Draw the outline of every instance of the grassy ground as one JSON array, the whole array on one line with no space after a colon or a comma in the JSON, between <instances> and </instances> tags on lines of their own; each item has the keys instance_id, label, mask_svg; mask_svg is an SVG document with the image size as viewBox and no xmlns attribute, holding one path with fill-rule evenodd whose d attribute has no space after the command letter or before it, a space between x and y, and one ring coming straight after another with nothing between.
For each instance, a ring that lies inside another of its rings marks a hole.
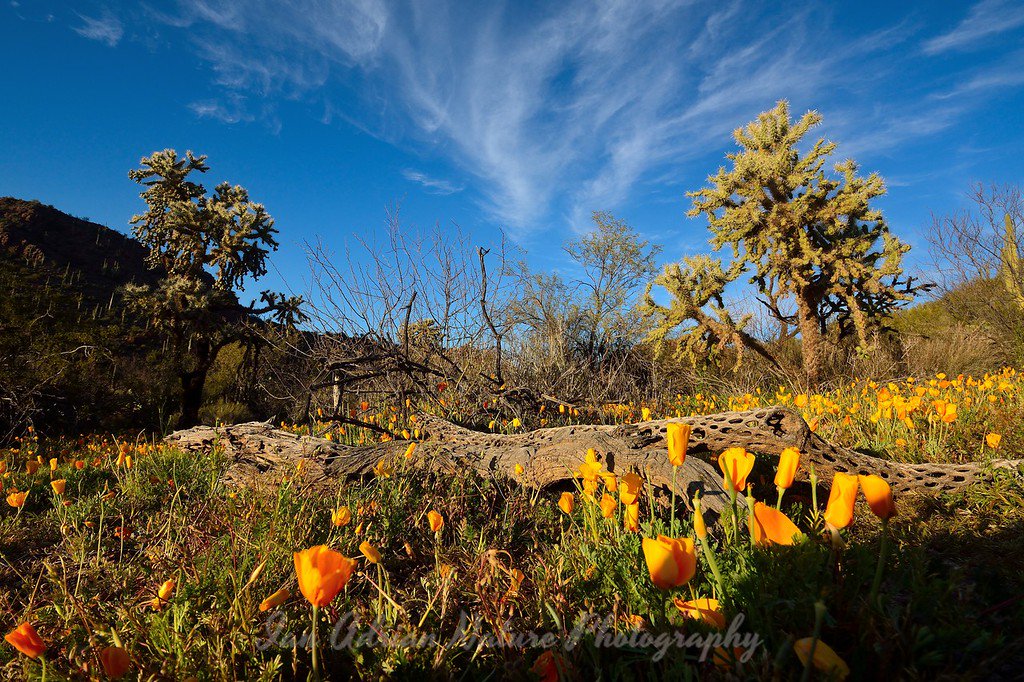
<instances>
[{"instance_id":1,"label":"grassy ground","mask_svg":"<svg viewBox=\"0 0 1024 682\"><path fill-rule=\"evenodd\" d=\"M720 523L711 529L710 545L723 577L719 584L702 554L688 583L667 591L654 586L640 543L659 534L694 537L693 518L680 503L672 530L671 502L643 488L637 533L624 528L624 507L614 491L611 519L576 489L571 515L557 507L560 491L532 491L517 485L515 471L487 480L463 471L432 471L413 461L390 462L391 475L309 493L302 472L261 489L231 490L219 483L220 456L183 454L160 446L87 438L74 442L28 440L3 456L5 496L15 489L29 492L23 507L0 512L0 628L5 634L26 620L34 625L48 650L36 660L0 644L0 676L50 679L104 677L100 651L123 646L130 658L129 679L305 679L310 673L310 605L298 591L292 553L321 543L359 560L356 574L320 614L318 638L325 676L333 678L422 678L614 679L628 677L801 679L806 672L792 645L816 632L816 604L823 606L817 632L858 678L982 679L1019 677L1024 641L1024 493L1020 472L995 470L993 480L952 496L900 498L885 541L890 545L878 601L869 600L883 536L882 525L862 501L837 547L814 510L809 485L793 486L782 507L807 536L793 546L752 547L743 521L733 538ZM912 462L1017 457L1024 448L1024 398L1016 372L978 379L939 377L890 385L863 383L808 397L787 390L764 395L677 397L648 407L654 417L782 402L797 406L824 437ZM684 615L671 601L714 596L737 633L757 633L760 642L732 655L710 637L723 631ZM639 420L641 406L609 406L600 413L536 415L534 425L493 424L492 429L524 428L573 420ZM774 504L774 458L763 457L749 478L755 498ZM318 424L301 428L356 442L370 434ZM293 596L262 612L260 602L282 588ZM427 513L435 509L445 520L437 534L428 528ZM359 550L364 541L380 552L380 562L370 563ZM350 522L336 526L331 515L346 506ZM331 648L332 627L337 622L341 648ZM62 496L52 490L50 480L66 480ZM159 601L158 590L169 579L175 587ZM827 486L816 501L824 509ZM385 408L374 419L390 420Z\"/></svg>"}]
</instances>

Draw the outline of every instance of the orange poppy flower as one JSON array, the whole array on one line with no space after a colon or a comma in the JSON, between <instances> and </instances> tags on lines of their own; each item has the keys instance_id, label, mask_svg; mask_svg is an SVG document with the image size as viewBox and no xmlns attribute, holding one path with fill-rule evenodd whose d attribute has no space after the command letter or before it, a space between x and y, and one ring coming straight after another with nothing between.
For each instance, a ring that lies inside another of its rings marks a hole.
<instances>
[{"instance_id":1,"label":"orange poppy flower","mask_svg":"<svg viewBox=\"0 0 1024 682\"><path fill-rule=\"evenodd\" d=\"M786 545L794 545L794 536L801 535L801 531L786 515L770 506L757 502L754 506L754 511L750 521L750 531L755 543L759 545L769 545L773 544Z\"/></svg>"},{"instance_id":2,"label":"orange poppy flower","mask_svg":"<svg viewBox=\"0 0 1024 682\"><path fill-rule=\"evenodd\" d=\"M158 590L157 596L151 602L152 607L157 610L161 610L163 604L169 600L172 595L176 585L175 580L169 579L162 584Z\"/></svg>"},{"instance_id":3,"label":"orange poppy flower","mask_svg":"<svg viewBox=\"0 0 1024 682\"><path fill-rule=\"evenodd\" d=\"M844 680L850 673L849 667L832 648L819 639L814 645L813 659L811 659L811 646L814 638L808 637L796 641L793 645L794 650L803 665L807 666L809 661L817 669L832 679Z\"/></svg>"},{"instance_id":4,"label":"orange poppy flower","mask_svg":"<svg viewBox=\"0 0 1024 682\"><path fill-rule=\"evenodd\" d=\"M561 672L567 671L567 666L564 660L556 654L551 649L547 649L537 658L534 664L531 668L531 672L539 677L541 682L557 682L560 678Z\"/></svg>"},{"instance_id":5,"label":"orange poppy flower","mask_svg":"<svg viewBox=\"0 0 1024 682\"><path fill-rule=\"evenodd\" d=\"M631 472L621 476L619 483L619 495L622 502L627 505L631 505L635 503L643 487L643 479L635 473Z\"/></svg>"},{"instance_id":6,"label":"orange poppy flower","mask_svg":"<svg viewBox=\"0 0 1024 682\"><path fill-rule=\"evenodd\" d=\"M707 533L706 524L701 511L699 498L695 500L694 507L694 531L697 538L703 540L707 538Z\"/></svg>"},{"instance_id":7,"label":"orange poppy flower","mask_svg":"<svg viewBox=\"0 0 1024 682\"><path fill-rule=\"evenodd\" d=\"M99 657L106 675L111 679L119 679L124 676L131 667L131 660L129 654L124 648L112 646L102 649L99 653Z\"/></svg>"},{"instance_id":8,"label":"orange poppy flower","mask_svg":"<svg viewBox=\"0 0 1024 682\"><path fill-rule=\"evenodd\" d=\"M280 589L262 601L259 606L259 610L262 612L275 608L285 602L292 596L288 589Z\"/></svg>"},{"instance_id":9,"label":"orange poppy flower","mask_svg":"<svg viewBox=\"0 0 1024 682\"><path fill-rule=\"evenodd\" d=\"M430 529L435 533L441 530L444 525L444 518L440 513L434 510L432 510L427 513L427 517Z\"/></svg>"},{"instance_id":10,"label":"orange poppy flower","mask_svg":"<svg viewBox=\"0 0 1024 682\"><path fill-rule=\"evenodd\" d=\"M696 554L693 540L689 538L670 538L659 534L657 539L646 538L642 539L642 547L652 581L659 589L669 589L683 585L692 578L696 570Z\"/></svg>"},{"instance_id":11,"label":"orange poppy flower","mask_svg":"<svg viewBox=\"0 0 1024 682\"><path fill-rule=\"evenodd\" d=\"M754 456L741 447L727 448L718 458L718 463L723 475L723 483L726 488L738 492L744 490L746 486L746 479L753 467L755 460Z\"/></svg>"},{"instance_id":12,"label":"orange poppy flower","mask_svg":"<svg viewBox=\"0 0 1024 682\"><path fill-rule=\"evenodd\" d=\"M896 511L890 486L885 480L876 475L859 475L858 479L860 487L873 513L881 519L887 521L895 515Z\"/></svg>"},{"instance_id":13,"label":"orange poppy flower","mask_svg":"<svg viewBox=\"0 0 1024 682\"><path fill-rule=\"evenodd\" d=\"M351 521L352 517L351 511L347 506L343 506L332 512L331 516L333 525L340 527L346 526Z\"/></svg>"},{"instance_id":14,"label":"orange poppy flower","mask_svg":"<svg viewBox=\"0 0 1024 682\"><path fill-rule=\"evenodd\" d=\"M20 652L31 658L37 658L46 650L46 646L33 627L30 623L26 622L21 624L14 630L5 636L5 640Z\"/></svg>"},{"instance_id":15,"label":"orange poppy flower","mask_svg":"<svg viewBox=\"0 0 1024 682\"><path fill-rule=\"evenodd\" d=\"M571 514L574 508L574 497L572 493L568 492L561 493L558 503L558 507L562 510L561 511L567 515Z\"/></svg>"},{"instance_id":16,"label":"orange poppy flower","mask_svg":"<svg viewBox=\"0 0 1024 682\"><path fill-rule=\"evenodd\" d=\"M624 528L629 531L636 532L639 530L639 503L626 504L624 518Z\"/></svg>"},{"instance_id":17,"label":"orange poppy flower","mask_svg":"<svg viewBox=\"0 0 1024 682\"><path fill-rule=\"evenodd\" d=\"M718 629L724 629L726 626L726 619L719 609L719 603L716 599L702 598L686 601L680 598L674 598L673 603L685 617L704 622Z\"/></svg>"},{"instance_id":18,"label":"orange poppy flower","mask_svg":"<svg viewBox=\"0 0 1024 682\"><path fill-rule=\"evenodd\" d=\"M826 522L838 530L844 528L852 524L858 486L858 480L856 476L840 472L836 472L832 482L830 494L824 515Z\"/></svg>"},{"instance_id":19,"label":"orange poppy flower","mask_svg":"<svg viewBox=\"0 0 1024 682\"><path fill-rule=\"evenodd\" d=\"M672 466L680 466L684 463L687 452L688 444L691 435L692 427L688 423L673 422L669 422L666 428L666 438L669 460Z\"/></svg>"},{"instance_id":20,"label":"orange poppy flower","mask_svg":"<svg viewBox=\"0 0 1024 682\"><path fill-rule=\"evenodd\" d=\"M798 467L800 458L800 453L798 449L794 447L790 447L784 449L780 455L777 471L774 481L777 488L788 489L793 483L796 471Z\"/></svg>"},{"instance_id":21,"label":"orange poppy flower","mask_svg":"<svg viewBox=\"0 0 1024 682\"><path fill-rule=\"evenodd\" d=\"M294 554L294 562L300 591L313 606L320 607L329 604L349 580L356 566L356 562L323 545L319 545Z\"/></svg>"},{"instance_id":22,"label":"orange poppy flower","mask_svg":"<svg viewBox=\"0 0 1024 682\"><path fill-rule=\"evenodd\" d=\"M382 557L379 551L367 541L363 541L359 546L359 550L370 563L378 564Z\"/></svg>"},{"instance_id":23,"label":"orange poppy flower","mask_svg":"<svg viewBox=\"0 0 1024 682\"><path fill-rule=\"evenodd\" d=\"M604 518L613 518L617 505L616 499L606 493L602 497L600 504L601 511Z\"/></svg>"}]
</instances>

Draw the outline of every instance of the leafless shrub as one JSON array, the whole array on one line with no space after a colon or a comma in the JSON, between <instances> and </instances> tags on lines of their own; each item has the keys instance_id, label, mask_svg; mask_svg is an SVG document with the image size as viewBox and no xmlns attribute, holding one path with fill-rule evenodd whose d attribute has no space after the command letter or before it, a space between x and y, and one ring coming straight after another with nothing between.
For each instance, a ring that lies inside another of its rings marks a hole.
<instances>
[{"instance_id":1,"label":"leafless shrub","mask_svg":"<svg viewBox=\"0 0 1024 682\"><path fill-rule=\"evenodd\" d=\"M512 389L504 375L508 338L514 323L511 306L519 279L509 262L510 246L504 238L489 248L475 247L456 225L419 234L400 227L398 210L388 212L386 236L381 243L359 238L339 258L321 242L306 244L312 275L308 297L311 331L290 340L291 350L304 360L297 365L316 368L298 388L305 393L307 410L317 407L341 421L360 421L357 407L364 401L385 399L403 407L408 400L459 401L479 406L491 400L509 399Z\"/></svg>"},{"instance_id":2,"label":"leafless shrub","mask_svg":"<svg viewBox=\"0 0 1024 682\"><path fill-rule=\"evenodd\" d=\"M935 216L929 238L930 252L939 275L939 294L946 310L956 323L974 331L975 338L983 339L995 354L991 358L992 362L1015 362L1024 358L1024 316L1014 296L1008 294L1001 279L1001 257L1005 244L1005 216L1018 226L1016 247L1019 252L1024 246L1024 195L1019 185L985 185L978 183L971 187L967 195L972 207L946 216Z\"/></svg>"}]
</instances>

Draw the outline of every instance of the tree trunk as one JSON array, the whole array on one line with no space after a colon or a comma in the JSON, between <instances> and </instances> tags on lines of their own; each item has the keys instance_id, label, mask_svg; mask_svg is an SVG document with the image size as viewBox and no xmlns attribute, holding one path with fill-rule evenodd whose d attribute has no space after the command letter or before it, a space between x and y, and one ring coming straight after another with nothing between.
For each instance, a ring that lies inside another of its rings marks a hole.
<instances>
[{"instance_id":1,"label":"tree trunk","mask_svg":"<svg viewBox=\"0 0 1024 682\"><path fill-rule=\"evenodd\" d=\"M798 291L798 325L801 338L802 362L806 380L811 387L816 385L822 380L824 341L819 320L816 311L816 303L808 290Z\"/></svg>"},{"instance_id":2,"label":"tree trunk","mask_svg":"<svg viewBox=\"0 0 1024 682\"><path fill-rule=\"evenodd\" d=\"M571 480L589 447L595 448L605 469L619 475L632 470L641 471L656 489L670 490L674 475L667 457L665 434L669 421L691 423L692 430L688 456L675 477L678 492L685 501L699 488L707 510L720 511L727 498L715 457L725 448L738 446L763 455L778 455L785 447L798 447L803 454L799 475L804 476L813 463L823 486L837 470L854 474L878 474L887 480L895 492L947 492L961 489L986 475L980 465L972 463L955 465L905 464L877 458L827 443L811 431L800 415L786 407L769 408L621 425L594 425L558 427L511 435L474 432L429 415L419 415L420 426L430 437L415 449L415 462L430 469L456 472L471 469L484 476L504 475L528 486L542 487ZM382 460L402 463L407 441L352 447L309 436L299 436L260 422L220 427L199 427L170 434L165 441L184 450L222 449L229 463L223 477L228 484L252 487L272 486L295 475L298 461L304 461L304 482L313 487L339 479L373 475L375 465ZM524 468L521 476L513 473L517 464ZM772 469L761 472L770 480ZM1003 461L993 466L1019 464Z\"/></svg>"},{"instance_id":3,"label":"tree trunk","mask_svg":"<svg viewBox=\"0 0 1024 682\"><path fill-rule=\"evenodd\" d=\"M203 392L208 371L206 368L181 374L181 394L180 407L181 413L177 424L179 429L190 428L199 424L199 412L202 406Z\"/></svg>"},{"instance_id":4,"label":"tree trunk","mask_svg":"<svg viewBox=\"0 0 1024 682\"><path fill-rule=\"evenodd\" d=\"M178 422L178 429L190 428L199 424L199 413L202 406L204 389L209 370L212 365L214 355L209 345L205 343L197 343L195 354L196 369L180 373L181 388L180 415Z\"/></svg>"}]
</instances>

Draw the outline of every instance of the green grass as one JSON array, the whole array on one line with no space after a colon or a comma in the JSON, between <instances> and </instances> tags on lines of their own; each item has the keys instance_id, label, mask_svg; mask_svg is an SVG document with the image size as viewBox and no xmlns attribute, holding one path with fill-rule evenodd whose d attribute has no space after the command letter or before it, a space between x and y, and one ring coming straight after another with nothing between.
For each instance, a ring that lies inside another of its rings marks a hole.
<instances>
[{"instance_id":1,"label":"green grass","mask_svg":"<svg viewBox=\"0 0 1024 682\"><path fill-rule=\"evenodd\" d=\"M369 539L384 555L380 568L365 564L327 611L325 625L349 610L366 623L380 617L386 630L453 635L464 612L479 631L549 631L568 639L585 613L641 616L650 631L710 632L706 627L685 622L647 575L639 540L666 531L667 520L643 504L640 535L621 531L617 521L602 519L579 502L571 520L557 511L552 492L537 496L510 480L400 468L392 478L304 492L300 481L285 481L275 489L230 491L218 483L219 458L160 449L137 457L133 469L108 467L66 472L68 507L53 503L41 471L23 513L0 517L4 628L31 619L48 644L48 679L96 675L96 650L119 640L130 650L137 675L179 679L306 677L310 658L304 649L257 647L269 619L298 634L309 628L309 605L298 595L274 612L259 613L259 601L283 586L296 591L292 552L322 542L356 557L360 540ZM1013 472L997 472L995 480L951 497L903 499L891 527L895 548L887 568L880 609L867 603L878 552L880 525L863 504L845 550L837 555L826 540L813 538L795 547L751 549L742 531L738 544L716 546L726 585L721 599L726 615L745 615L744 631L758 632L765 644L734 674L797 680L803 670L790 649L792 641L813 633L815 601L821 599L829 610L820 636L849 663L856 677L981 678L1012 672L1020 661L1024 610L1024 491ZM468 649L445 642L445 646L423 649L383 647L336 651L324 646L325 668L338 677L535 677L530 671L539 649ZM671 649L661 661L651 661L653 649L597 646L594 634L584 634L572 651L558 650L563 662L579 677L660 676L688 677L725 676L726 670L698 660L699 650ZM40 676L41 665L0 646L0 668L5 676ZM693 580L674 595L711 596L715 582L702 561ZM159 585L169 577L179 584L169 603L158 612L149 605ZM424 522L427 510L438 509L447 520L437 543ZM356 517L344 529L332 526L329 512L346 503ZM526 575L517 595L508 593L513 567ZM401 609L382 596L369 580L381 586ZM118 526L132 529L127 539L114 534ZM454 567L444 578L437 569L442 564ZM686 516L681 534L692 530Z\"/></svg>"},{"instance_id":2,"label":"green grass","mask_svg":"<svg viewBox=\"0 0 1024 682\"><path fill-rule=\"evenodd\" d=\"M319 629L324 668L332 679L540 679L532 669L544 650L525 639L482 648L478 637L549 632L565 679L801 679L804 672L792 642L814 634L816 602L826 607L819 636L847 662L855 679L983 679L1018 676L1024 639L1024 489L1019 471L995 470L992 480L944 497L897 497L898 514L889 525L890 551L877 603L869 601L883 527L862 502L839 550L811 517L809 485L787 492L784 509L808 536L794 547L752 548L743 523L735 541L728 543L721 525L712 528L712 542L724 580L720 589L702 557L690 583L666 593L652 585L640 541L669 531L669 504L647 487L641 500L640 533L623 531L620 509L608 520L576 491L576 510L568 517L555 506L560 490L531 491L509 477L484 478L464 470L434 470L402 460L390 478L316 484L299 472L246 489L229 489L220 482L225 463L217 453L183 453L163 447L132 446L133 467L117 465L117 443L29 441L6 456L5 495L14 487L31 490L24 509L0 509L0 631L31 621L47 644L46 679L102 678L98 651L120 642L133 658L129 679L306 679L310 672L309 605L298 592L292 553L320 543L356 558L365 539L384 557L376 567L360 558L358 574L321 614ZM986 411L975 409L949 428L933 425L921 430L921 444L937 443L929 457L943 462L985 457L984 433L1003 432L999 455L1010 458L1021 439L1021 401L1015 396ZM643 643L637 637L709 637L716 631L681 615L670 599L714 596L727 618L744 617L740 632L757 633L761 643L743 664L716 665L698 649ZM342 617L396 637L437 637L437 646L359 646L330 648L331 626ZM895 428L859 415L835 440L866 438L874 451L891 452ZM43 667L5 644L0 645L0 678L40 678ZM51 493L46 464L33 477L25 473L26 459L59 457L57 476L68 481L63 499ZM756 497L774 503L771 458L762 458L751 477ZM294 594L283 606L261 613L260 601L283 587ZM297 644L261 646L274 627L300 638ZM159 611L151 605L161 583L175 580L175 593ZM680 505L674 535L693 535L692 518ZM437 537L427 528L426 513L434 508L446 521ZM343 505L353 511L350 524L335 528L330 513ZM838 429L843 411L823 428ZM525 578L512 590L514 570ZM453 641L460 630L477 636Z\"/></svg>"}]
</instances>

